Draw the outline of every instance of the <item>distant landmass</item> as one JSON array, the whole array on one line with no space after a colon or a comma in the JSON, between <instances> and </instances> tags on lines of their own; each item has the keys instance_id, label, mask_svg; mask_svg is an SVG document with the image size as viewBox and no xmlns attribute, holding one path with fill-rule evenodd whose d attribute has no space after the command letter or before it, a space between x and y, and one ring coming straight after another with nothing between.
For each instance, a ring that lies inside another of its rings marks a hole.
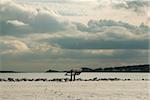
<instances>
[{"instance_id":1,"label":"distant landmass","mask_svg":"<svg viewBox=\"0 0 150 100\"><path fill-rule=\"evenodd\" d=\"M150 65L148 64L144 64L146 65L134 65L128 66L114 67L101 68L93 69L87 67L83 67L82 70L82 72L150 72Z\"/></svg>"},{"instance_id":2,"label":"distant landmass","mask_svg":"<svg viewBox=\"0 0 150 100\"><path fill-rule=\"evenodd\" d=\"M82 69L82 72L150 72L150 64L145 64L143 65L134 65L126 66L114 67L100 68L102 67L94 69L93 69L89 67L84 67L80 68ZM50 69L46 71L46 73L57 72L66 72L69 70L63 71L59 71ZM0 73L21 73L23 72L13 71L0 71Z\"/></svg>"},{"instance_id":3,"label":"distant landmass","mask_svg":"<svg viewBox=\"0 0 150 100\"><path fill-rule=\"evenodd\" d=\"M19 72L13 71L0 71L0 73L17 73Z\"/></svg>"},{"instance_id":4,"label":"distant landmass","mask_svg":"<svg viewBox=\"0 0 150 100\"><path fill-rule=\"evenodd\" d=\"M51 70L45 71L48 72L59 72L61 71L53 70L49 69Z\"/></svg>"},{"instance_id":5,"label":"distant landmass","mask_svg":"<svg viewBox=\"0 0 150 100\"><path fill-rule=\"evenodd\" d=\"M150 65L149 64L146 64L142 65L132 65L128 66L114 67L100 68L93 69L88 67L84 67L80 68L82 69L82 72L150 72ZM65 71L61 71L51 70L51 69L45 72L67 72Z\"/></svg>"}]
</instances>

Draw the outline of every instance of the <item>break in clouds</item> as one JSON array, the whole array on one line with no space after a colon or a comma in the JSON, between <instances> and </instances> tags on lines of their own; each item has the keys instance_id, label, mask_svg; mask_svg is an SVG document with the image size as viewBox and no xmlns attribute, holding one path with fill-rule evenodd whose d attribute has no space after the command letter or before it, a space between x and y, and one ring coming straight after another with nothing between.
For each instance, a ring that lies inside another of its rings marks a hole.
<instances>
[{"instance_id":1,"label":"break in clouds","mask_svg":"<svg viewBox=\"0 0 150 100\"><path fill-rule=\"evenodd\" d=\"M149 13L147 9L149 9L150 3L148 0L131 0L133 1L125 0L108 0L107 2L104 0L78 0L80 1L72 0L6 0L0 0L0 62L1 60L0 68L3 70L43 71L50 68L62 70L73 67L82 67L89 66L94 68L101 66L112 66L134 64L139 64L148 63L149 45L149 33L150 29L149 20Z\"/></svg>"}]
</instances>

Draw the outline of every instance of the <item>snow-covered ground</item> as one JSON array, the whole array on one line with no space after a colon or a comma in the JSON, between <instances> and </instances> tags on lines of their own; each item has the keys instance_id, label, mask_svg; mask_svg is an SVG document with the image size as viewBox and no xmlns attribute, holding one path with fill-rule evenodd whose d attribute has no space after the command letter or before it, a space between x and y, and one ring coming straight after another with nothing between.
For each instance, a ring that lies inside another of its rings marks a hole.
<instances>
[{"instance_id":1,"label":"snow-covered ground","mask_svg":"<svg viewBox=\"0 0 150 100\"><path fill-rule=\"evenodd\" d=\"M0 100L150 100L150 86L149 88L150 81L76 81L74 82L0 82Z\"/></svg>"}]
</instances>

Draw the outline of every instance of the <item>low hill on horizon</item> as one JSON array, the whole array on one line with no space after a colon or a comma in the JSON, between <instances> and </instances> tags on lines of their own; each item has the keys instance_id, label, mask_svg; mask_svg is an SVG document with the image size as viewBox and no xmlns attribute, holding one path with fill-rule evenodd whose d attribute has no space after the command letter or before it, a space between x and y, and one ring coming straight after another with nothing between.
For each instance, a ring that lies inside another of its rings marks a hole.
<instances>
[{"instance_id":1,"label":"low hill on horizon","mask_svg":"<svg viewBox=\"0 0 150 100\"><path fill-rule=\"evenodd\" d=\"M0 71L0 73L18 73L20 72L12 71Z\"/></svg>"},{"instance_id":2,"label":"low hill on horizon","mask_svg":"<svg viewBox=\"0 0 150 100\"><path fill-rule=\"evenodd\" d=\"M150 72L150 64L144 64L142 65L136 65L122 66L118 67L120 66L116 67L112 67L102 68L100 67L95 69L88 67L82 67L81 70L82 68L82 72ZM29 72L25 72L13 71L8 71L10 70L6 71L1 71L0 69L0 73L27 73ZM49 69L50 70L45 71L46 73L57 72L67 72L68 70L61 71Z\"/></svg>"},{"instance_id":3,"label":"low hill on horizon","mask_svg":"<svg viewBox=\"0 0 150 100\"><path fill-rule=\"evenodd\" d=\"M145 64L141 65L132 65L126 66L114 67L100 68L102 67L94 69L93 69L89 67L84 67L80 68L82 69L82 72L150 72L150 65L148 64ZM61 71L51 70L51 69L45 72L68 72L66 71Z\"/></svg>"},{"instance_id":4,"label":"low hill on horizon","mask_svg":"<svg viewBox=\"0 0 150 100\"><path fill-rule=\"evenodd\" d=\"M132 65L128 66L114 67L100 68L92 69L87 67L83 67L82 70L82 72L150 72L150 65L149 64L145 64L143 65Z\"/></svg>"}]
</instances>

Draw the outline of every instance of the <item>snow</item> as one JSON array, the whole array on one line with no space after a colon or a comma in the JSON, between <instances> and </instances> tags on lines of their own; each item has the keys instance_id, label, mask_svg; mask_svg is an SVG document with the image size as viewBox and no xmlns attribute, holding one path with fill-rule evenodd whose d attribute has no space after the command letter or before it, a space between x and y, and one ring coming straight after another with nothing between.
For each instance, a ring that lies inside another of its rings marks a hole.
<instances>
[{"instance_id":1,"label":"snow","mask_svg":"<svg viewBox=\"0 0 150 100\"><path fill-rule=\"evenodd\" d=\"M74 82L0 82L0 100L150 100L150 86L149 88L150 81L76 81Z\"/></svg>"}]
</instances>

